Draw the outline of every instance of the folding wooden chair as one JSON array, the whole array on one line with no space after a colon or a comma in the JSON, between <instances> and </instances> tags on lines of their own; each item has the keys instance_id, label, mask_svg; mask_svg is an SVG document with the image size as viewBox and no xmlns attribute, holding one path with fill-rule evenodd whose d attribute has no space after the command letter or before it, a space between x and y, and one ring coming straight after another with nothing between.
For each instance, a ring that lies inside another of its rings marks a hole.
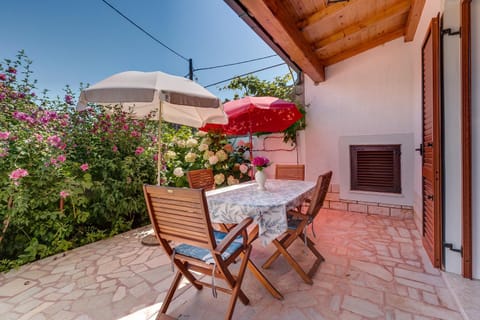
<instances>
[{"instance_id":1,"label":"folding wooden chair","mask_svg":"<svg viewBox=\"0 0 480 320\"><path fill-rule=\"evenodd\" d=\"M275 171L275 179L295 180L299 180L303 181L305 177L305 165L303 164L276 164ZM310 201L310 199L306 199L304 205L308 205ZM298 212L302 210L302 205L301 205L297 208Z\"/></svg>"},{"instance_id":2,"label":"folding wooden chair","mask_svg":"<svg viewBox=\"0 0 480 320\"><path fill-rule=\"evenodd\" d=\"M275 179L296 180L304 180L305 178L305 165L303 164L277 164L275 168Z\"/></svg>"},{"instance_id":3,"label":"folding wooden chair","mask_svg":"<svg viewBox=\"0 0 480 320\"><path fill-rule=\"evenodd\" d=\"M187 178L190 188L197 189L204 189L207 191L215 189L215 184L213 171L210 167L206 169L200 169L187 171ZM226 224L214 223L213 225L215 229L225 232L233 228L234 224Z\"/></svg>"},{"instance_id":4,"label":"folding wooden chair","mask_svg":"<svg viewBox=\"0 0 480 320\"><path fill-rule=\"evenodd\" d=\"M307 226L313 223L315 218L322 206L329 188L332 172L330 171L318 177L314 193L312 197L311 202L306 213L304 214L296 210L290 210L288 213L288 230L283 234L272 242L276 248L275 253L263 264L263 268L269 268L274 261L282 254L287 261L307 284L313 284L312 278L321 262L325 260L323 256L316 250L314 242L307 236ZM317 258L308 273L304 271L298 263L287 250L296 239L306 242L304 243Z\"/></svg>"},{"instance_id":5,"label":"folding wooden chair","mask_svg":"<svg viewBox=\"0 0 480 320\"><path fill-rule=\"evenodd\" d=\"M191 188L198 189L205 189L206 191L214 189L215 185L213 170L210 168L206 169L202 169L194 170L187 171L187 178L189 183L189 187Z\"/></svg>"},{"instance_id":6,"label":"folding wooden chair","mask_svg":"<svg viewBox=\"0 0 480 320\"><path fill-rule=\"evenodd\" d=\"M238 297L245 305L249 304L249 300L241 289L241 285L250 255L251 247L247 241L247 226L252 222L252 218L247 218L227 233L216 231L212 229L204 190L144 185L144 193L148 211L153 227L156 236L166 253L178 269L158 315L157 320L165 314L180 283L183 275L198 291L204 286L212 288L212 292L216 297L216 290L231 294L231 297L225 319L231 319L237 299ZM242 259L237 275L232 274L227 267L238 258ZM202 281L193 276L192 271L213 277L211 283ZM224 280L226 286L217 286L214 281L218 278Z\"/></svg>"}]
</instances>

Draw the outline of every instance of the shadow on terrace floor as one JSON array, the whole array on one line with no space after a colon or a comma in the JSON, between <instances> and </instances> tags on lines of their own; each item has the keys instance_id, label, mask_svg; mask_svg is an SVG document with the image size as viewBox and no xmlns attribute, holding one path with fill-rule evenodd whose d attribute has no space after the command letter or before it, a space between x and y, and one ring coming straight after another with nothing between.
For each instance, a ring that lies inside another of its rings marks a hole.
<instances>
[{"instance_id":1,"label":"shadow on terrace floor","mask_svg":"<svg viewBox=\"0 0 480 320\"><path fill-rule=\"evenodd\" d=\"M314 285L305 285L281 257L265 273L286 298L281 301L274 299L247 270L243 288L252 303L246 307L238 301L234 314L234 319L442 319L463 319L457 305L440 272L432 268L421 245L420 236L412 220L401 220L389 217L357 214L325 209L317 216L315 227L317 247L327 259L321 265L314 279ZM140 238L146 229L139 229L30 264L0 277L0 313L3 319L103 319L154 319L173 277L169 259L159 247L148 247L140 245ZM198 291L185 283L168 310L168 314L179 319L223 319L229 297L219 292L217 300L212 297L210 288ZM259 267L273 250L273 245L264 247L258 242L253 251L253 260ZM294 245L302 265L313 260L303 252L303 244L299 242Z\"/></svg>"}]
</instances>

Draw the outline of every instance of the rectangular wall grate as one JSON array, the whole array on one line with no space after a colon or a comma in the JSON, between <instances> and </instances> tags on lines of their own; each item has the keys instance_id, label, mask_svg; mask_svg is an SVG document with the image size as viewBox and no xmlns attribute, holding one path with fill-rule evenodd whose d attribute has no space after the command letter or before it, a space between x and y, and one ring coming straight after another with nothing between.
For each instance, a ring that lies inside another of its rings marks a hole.
<instances>
[{"instance_id":1,"label":"rectangular wall grate","mask_svg":"<svg viewBox=\"0 0 480 320\"><path fill-rule=\"evenodd\" d=\"M350 145L351 174L351 190L367 191L391 193L401 193L401 180L400 155L401 157L400 145Z\"/></svg>"}]
</instances>

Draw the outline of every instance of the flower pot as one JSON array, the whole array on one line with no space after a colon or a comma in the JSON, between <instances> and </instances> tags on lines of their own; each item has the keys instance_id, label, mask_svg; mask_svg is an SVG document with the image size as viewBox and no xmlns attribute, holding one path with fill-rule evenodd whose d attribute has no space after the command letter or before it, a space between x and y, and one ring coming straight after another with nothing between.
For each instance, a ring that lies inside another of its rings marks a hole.
<instances>
[{"instance_id":1,"label":"flower pot","mask_svg":"<svg viewBox=\"0 0 480 320\"><path fill-rule=\"evenodd\" d=\"M265 186L266 180L267 179L266 176L265 172L263 170L261 171L257 171L255 174L255 179L258 185L257 189L260 190L266 190Z\"/></svg>"}]
</instances>

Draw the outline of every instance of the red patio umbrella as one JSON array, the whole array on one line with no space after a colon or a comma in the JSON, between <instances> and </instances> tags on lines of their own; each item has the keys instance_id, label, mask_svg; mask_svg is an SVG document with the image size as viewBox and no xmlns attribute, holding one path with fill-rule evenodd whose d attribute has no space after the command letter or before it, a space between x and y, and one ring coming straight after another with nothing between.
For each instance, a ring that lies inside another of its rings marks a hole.
<instances>
[{"instance_id":1,"label":"red patio umbrella","mask_svg":"<svg viewBox=\"0 0 480 320\"><path fill-rule=\"evenodd\" d=\"M303 117L294 103L274 97L245 97L240 99L231 101L224 103L224 110L228 118L228 124L224 125L208 124L199 129L205 131L213 131L222 132L228 135L249 135L250 145L250 157L252 162L252 134L261 132L270 133L283 131Z\"/></svg>"}]
</instances>

